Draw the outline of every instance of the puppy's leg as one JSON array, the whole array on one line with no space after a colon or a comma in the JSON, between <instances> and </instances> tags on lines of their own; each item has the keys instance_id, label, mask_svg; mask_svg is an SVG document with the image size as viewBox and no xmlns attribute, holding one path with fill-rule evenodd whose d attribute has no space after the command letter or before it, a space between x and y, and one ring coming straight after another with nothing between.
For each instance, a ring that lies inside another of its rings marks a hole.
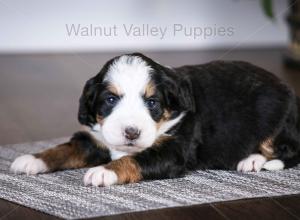
<instances>
[{"instance_id":1,"label":"puppy's leg","mask_svg":"<svg viewBox=\"0 0 300 220\"><path fill-rule=\"evenodd\" d=\"M76 168L89 167L107 163L111 161L110 153L108 149L100 145L89 133L85 132L76 132L69 142L59 145L55 147L36 154L30 155L24 155L19 157L15 159L11 166L11 171L17 173L26 173L27 175L48 172L52 172L58 170L71 169Z\"/></svg>"},{"instance_id":2,"label":"puppy's leg","mask_svg":"<svg viewBox=\"0 0 300 220\"><path fill-rule=\"evenodd\" d=\"M139 182L141 180L150 179L177 178L185 172L185 166L186 156L183 148L186 147L174 138L168 137L151 147L143 151L131 156L125 156L111 162L104 166L100 166L92 168L85 174L84 179L85 185L103 186L107 186L115 184L119 184Z\"/></svg>"}]
</instances>

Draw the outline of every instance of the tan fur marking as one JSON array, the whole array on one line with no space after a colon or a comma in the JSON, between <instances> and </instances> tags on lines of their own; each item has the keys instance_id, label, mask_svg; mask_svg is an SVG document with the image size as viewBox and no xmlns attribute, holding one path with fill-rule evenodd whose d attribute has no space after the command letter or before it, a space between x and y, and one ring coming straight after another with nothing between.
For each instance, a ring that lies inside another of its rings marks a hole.
<instances>
[{"instance_id":1,"label":"tan fur marking","mask_svg":"<svg viewBox=\"0 0 300 220\"><path fill-rule=\"evenodd\" d=\"M167 110L165 109L162 117L157 123L157 129L159 129L163 123L169 120L171 116L171 113Z\"/></svg>"},{"instance_id":2,"label":"tan fur marking","mask_svg":"<svg viewBox=\"0 0 300 220\"><path fill-rule=\"evenodd\" d=\"M142 178L141 171L141 169L135 160L130 156L125 156L117 160L111 162L105 166L105 168L113 170L117 175L118 177L118 184L129 183L139 182Z\"/></svg>"},{"instance_id":3,"label":"tan fur marking","mask_svg":"<svg viewBox=\"0 0 300 220\"><path fill-rule=\"evenodd\" d=\"M100 115L97 114L96 117L96 121L102 126L103 125L104 117Z\"/></svg>"},{"instance_id":4,"label":"tan fur marking","mask_svg":"<svg viewBox=\"0 0 300 220\"><path fill-rule=\"evenodd\" d=\"M38 158L40 158L45 162L49 169L49 171L54 171L60 169L80 168L86 166L86 163L84 159L84 155L78 150L74 147L73 148L71 143L65 143L55 147L42 152L35 155ZM68 158L67 160L65 159Z\"/></svg>"},{"instance_id":5,"label":"tan fur marking","mask_svg":"<svg viewBox=\"0 0 300 220\"><path fill-rule=\"evenodd\" d=\"M109 84L107 88L109 91L115 95L120 96L121 95L118 89L115 85L111 84Z\"/></svg>"},{"instance_id":6,"label":"tan fur marking","mask_svg":"<svg viewBox=\"0 0 300 220\"><path fill-rule=\"evenodd\" d=\"M159 146L166 141L167 141L173 138L172 136L160 135L162 136L160 136L155 140L154 145L155 146Z\"/></svg>"},{"instance_id":7,"label":"tan fur marking","mask_svg":"<svg viewBox=\"0 0 300 220\"><path fill-rule=\"evenodd\" d=\"M272 138L268 138L260 144L259 148L263 156L264 156L268 159L273 159L275 155L274 154L273 144L273 140Z\"/></svg>"},{"instance_id":8,"label":"tan fur marking","mask_svg":"<svg viewBox=\"0 0 300 220\"><path fill-rule=\"evenodd\" d=\"M49 169L49 171L53 171L67 169L73 169L85 167L89 167L88 161L86 159L86 154L82 151L82 147L80 147L80 143L79 143L75 140L70 140L72 141L62 144L56 146L56 147L48 149L40 153L35 154L35 157L40 158L44 161ZM100 148L106 148L103 144L98 141L92 136L90 135L94 142Z\"/></svg>"},{"instance_id":9,"label":"tan fur marking","mask_svg":"<svg viewBox=\"0 0 300 220\"><path fill-rule=\"evenodd\" d=\"M153 82L151 80L147 85L145 89L145 97L148 98L154 95L155 93L155 86Z\"/></svg>"}]
</instances>

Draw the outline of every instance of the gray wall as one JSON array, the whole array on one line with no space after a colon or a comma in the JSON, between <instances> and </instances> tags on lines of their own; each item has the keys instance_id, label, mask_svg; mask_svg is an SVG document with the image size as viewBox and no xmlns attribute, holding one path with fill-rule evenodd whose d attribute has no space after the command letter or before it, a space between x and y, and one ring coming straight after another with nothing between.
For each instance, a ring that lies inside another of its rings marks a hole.
<instances>
[{"instance_id":1,"label":"gray wall","mask_svg":"<svg viewBox=\"0 0 300 220\"><path fill-rule=\"evenodd\" d=\"M273 22L267 19L262 12L259 0L150 0L87 0L83 1L65 0L53 0L49 1L35 0L1 0L0 5L0 53L55 52L67 52L110 50L137 50L141 49L154 50L164 49L168 50L183 49L202 49L238 47L275 46L286 45L288 34L284 19L287 11L287 1L281 0L274 0L275 9L277 18ZM147 36L143 36L136 32L127 36L124 26L129 29L131 24L140 27L145 23L155 29ZM79 24L82 29L77 34L68 32L66 25L70 28L73 23L77 29ZM106 32L115 25L115 30L108 36L101 35L100 30L104 31L105 26ZM193 30L195 35L187 36L184 32L184 28L188 31ZM166 30L164 36L154 28ZM176 28L183 28L174 33L174 24L178 24ZM95 29L96 33L90 33L91 24Z\"/></svg>"}]
</instances>

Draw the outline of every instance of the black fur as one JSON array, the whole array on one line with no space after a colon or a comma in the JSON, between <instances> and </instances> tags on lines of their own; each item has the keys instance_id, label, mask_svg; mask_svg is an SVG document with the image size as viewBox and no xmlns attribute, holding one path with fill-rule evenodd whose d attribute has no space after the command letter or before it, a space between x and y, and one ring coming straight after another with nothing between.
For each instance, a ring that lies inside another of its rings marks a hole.
<instances>
[{"instance_id":1,"label":"black fur","mask_svg":"<svg viewBox=\"0 0 300 220\"><path fill-rule=\"evenodd\" d=\"M173 128L168 132L173 137L157 145L149 148L133 156L142 169L142 175L145 179L168 178L176 177L182 174L187 170L202 169L236 169L237 163L252 153L259 152L259 145L268 138L272 138L274 143L275 157L284 161L286 167L291 167L296 165L300 162L299 101L292 89L272 74L249 63L237 61L216 61L201 65L187 66L171 69L158 64L149 58L141 54L136 53L131 56L138 56L145 60L154 70L151 76L156 85L161 106L171 111L173 118L186 111L186 116ZM101 78L113 60L110 60L97 76L87 82L82 96L80 100L79 120L82 124L91 125L95 122L95 97L97 93L97 83L101 83ZM163 112L160 112L155 116L157 121Z\"/></svg>"},{"instance_id":2,"label":"black fur","mask_svg":"<svg viewBox=\"0 0 300 220\"><path fill-rule=\"evenodd\" d=\"M70 141L71 146L76 148L78 149L76 150L81 152L81 154L85 155L84 160L88 166L96 166L96 165L109 163L111 160L111 156L109 151L106 147L98 146L98 142L94 140L94 139L89 133L85 132L78 132L73 135L73 136Z\"/></svg>"}]
</instances>

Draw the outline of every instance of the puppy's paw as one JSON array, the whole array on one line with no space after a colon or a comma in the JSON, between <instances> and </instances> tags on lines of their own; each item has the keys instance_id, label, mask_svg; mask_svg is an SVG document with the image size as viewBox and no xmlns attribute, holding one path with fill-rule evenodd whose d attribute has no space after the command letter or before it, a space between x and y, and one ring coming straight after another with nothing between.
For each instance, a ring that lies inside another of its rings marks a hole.
<instances>
[{"instance_id":1,"label":"puppy's paw","mask_svg":"<svg viewBox=\"0 0 300 220\"><path fill-rule=\"evenodd\" d=\"M280 170L284 169L284 162L278 159L272 159L274 160L267 161L263 166L264 169L266 170L273 171Z\"/></svg>"},{"instance_id":2,"label":"puppy's paw","mask_svg":"<svg viewBox=\"0 0 300 220\"><path fill-rule=\"evenodd\" d=\"M97 167L90 168L87 172L84 177L84 183L85 185L102 186L108 186L112 185L117 184L118 180L117 174L113 171L105 168L106 167L101 166L97 166Z\"/></svg>"},{"instance_id":3,"label":"puppy's paw","mask_svg":"<svg viewBox=\"0 0 300 220\"><path fill-rule=\"evenodd\" d=\"M250 156L246 158L239 162L237 167L237 171L244 172L248 172L252 171L259 172L262 168L266 161L266 159L263 155L259 154L251 154Z\"/></svg>"},{"instance_id":4,"label":"puppy's paw","mask_svg":"<svg viewBox=\"0 0 300 220\"><path fill-rule=\"evenodd\" d=\"M48 171L48 168L44 161L33 156L34 155L23 155L15 159L13 163L11 165L10 170L15 173L24 173L28 175L34 175L39 173L43 173Z\"/></svg>"}]
</instances>

